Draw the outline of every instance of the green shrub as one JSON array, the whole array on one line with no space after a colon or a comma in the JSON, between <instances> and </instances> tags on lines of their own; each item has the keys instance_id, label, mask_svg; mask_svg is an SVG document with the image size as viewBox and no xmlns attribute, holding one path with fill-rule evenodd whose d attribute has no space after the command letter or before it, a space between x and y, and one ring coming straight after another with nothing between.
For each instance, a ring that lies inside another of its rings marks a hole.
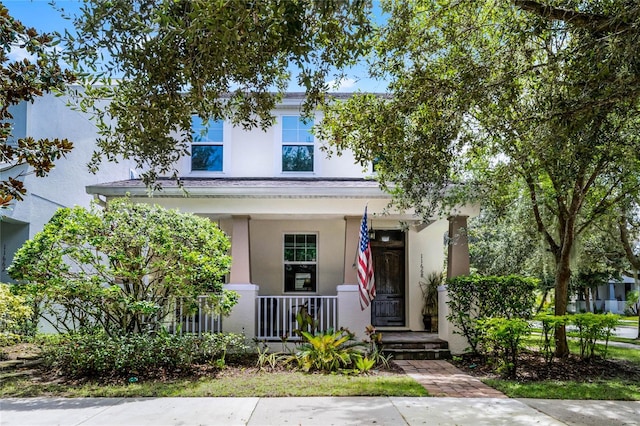
<instances>
[{"instance_id":1,"label":"green shrub","mask_svg":"<svg viewBox=\"0 0 640 426\"><path fill-rule=\"evenodd\" d=\"M198 348L194 355L195 362L200 363L214 363L221 366L225 364L228 357L240 357L245 355L249 348L246 342L245 336L241 334L229 333L208 333L201 336L197 339Z\"/></svg>"},{"instance_id":2,"label":"green shrub","mask_svg":"<svg viewBox=\"0 0 640 426\"><path fill-rule=\"evenodd\" d=\"M592 360L595 356L596 340L605 340L605 348L602 357L606 357L609 339L613 331L620 321L620 316L611 314L604 314L582 313L573 315L569 317L569 323L575 326L578 334L580 353L580 358L584 360Z\"/></svg>"},{"instance_id":3,"label":"green shrub","mask_svg":"<svg viewBox=\"0 0 640 426\"><path fill-rule=\"evenodd\" d=\"M25 303L25 299L18 295L12 294L10 284L0 283L0 347L6 346L15 343L20 340L20 324L24 321L29 319L32 313L32 309Z\"/></svg>"},{"instance_id":4,"label":"green shrub","mask_svg":"<svg viewBox=\"0 0 640 426\"><path fill-rule=\"evenodd\" d=\"M206 218L147 204L137 204L128 199L118 199L109 201L107 208L92 206L90 210L80 207L59 209L44 228L18 250L7 273L20 283L17 287L37 305L37 313L60 332L78 332L87 328L99 327L111 335L135 333L143 334L160 331L164 322L174 314L177 302L194 308L202 302L200 297L207 294L206 305L210 313L228 315L237 300L238 294L223 288L224 276L228 273L231 259L228 255L230 241L217 225Z\"/></svg>"},{"instance_id":5,"label":"green shrub","mask_svg":"<svg viewBox=\"0 0 640 426\"><path fill-rule=\"evenodd\" d=\"M523 346L523 338L531 334L530 325L528 321L520 318L501 318L495 317L483 319L478 321L478 325L483 334L482 345L485 352L491 354L498 362L498 371L511 378L515 378L516 376L518 361L518 356Z\"/></svg>"},{"instance_id":6,"label":"green shrub","mask_svg":"<svg viewBox=\"0 0 640 426\"><path fill-rule=\"evenodd\" d=\"M172 335L167 333L149 334L131 334L110 336L103 332L75 333L62 336L57 341L45 345L44 356L45 364L69 377L116 377L149 376L164 371L188 370L196 362L208 362L224 366L225 354L239 344L238 350L244 350L244 339L236 335L204 335L200 337L192 334Z\"/></svg>"},{"instance_id":7,"label":"green shrub","mask_svg":"<svg viewBox=\"0 0 640 426\"><path fill-rule=\"evenodd\" d=\"M304 340L291 360L296 362L297 366L305 372L313 371L330 372L336 372L342 369L352 369L355 365L356 360L363 357L364 353L362 348L364 343L355 341L354 335L347 330L343 329L336 332L331 330L315 335L304 331L300 332Z\"/></svg>"},{"instance_id":8,"label":"green shrub","mask_svg":"<svg viewBox=\"0 0 640 426\"><path fill-rule=\"evenodd\" d=\"M450 315L446 318L453 323L467 339L473 353L479 353L479 346L483 331L478 327L477 321L482 319L495 317L528 319L532 317L535 301L534 293L540 280L512 275L508 276L491 276L471 275L455 277L447 281L447 287L449 298Z\"/></svg>"},{"instance_id":9,"label":"green shrub","mask_svg":"<svg viewBox=\"0 0 640 426\"><path fill-rule=\"evenodd\" d=\"M367 337L364 341L365 345L368 345L367 358L372 360L374 366L379 366L383 368L389 368L392 355L383 353L382 337L383 337L382 333L377 331L371 324L365 328L365 333Z\"/></svg>"},{"instance_id":10,"label":"green shrub","mask_svg":"<svg viewBox=\"0 0 640 426\"><path fill-rule=\"evenodd\" d=\"M639 314L638 304L639 300L639 293L637 290L633 290L627 293L626 300L626 312L628 315L635 316Z\"/></svg>"},{"instance_id":11,"label":"green shrub","mask_svg":"<svg viewBox=\"0 0 640 426\"><path fill-rule=\"evenodd\" d=\"M555 331L560 326L565 326L568 321L568 316L565 315L561 316L557 316L545 314L541 314L536 317L537 320L541 322L542 327L542 331L540 343L540 351L547 364L548 364L552 361L555 354Z\"/></svg>"}]
</instances>

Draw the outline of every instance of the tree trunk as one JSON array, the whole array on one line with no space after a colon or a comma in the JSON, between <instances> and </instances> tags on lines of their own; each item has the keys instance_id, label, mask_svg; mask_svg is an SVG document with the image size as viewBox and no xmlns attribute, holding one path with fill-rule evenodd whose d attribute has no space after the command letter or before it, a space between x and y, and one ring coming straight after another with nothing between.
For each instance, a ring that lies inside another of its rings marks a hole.
<instances>
[{"instance_id":1,"label":"tree trunk","mask_svg":"<svg viewBox=\"0 0 640 426\"><path fill-rule=\"evenodd\" d=\"M590 289L589 287L585 287L584 289L583 287L583 296L585 300L585 308L586 312L591 312L591 303L589 293L590 295Z\"/></svg>"},{"instance_id":2,"label":"tree trunk","mask_svg":"<svg viewBox=\"0 0 640 426\"><path fill-rule=\"evenodd\" d=\"M636 312L638 315L638 333L636 339L640 341L640 280L638 274L638 270L634 266L633 271L633 275L635 288L638 293L638 299L636 302Z\"/></svg>"},{"instance_id":3,"label":"tree trunk","mask_svg":"<svg viewBox=\"0 0 640 426\"><path fill-rule=\"evenodd\" d=\"M564 255L558 257L556 264L555 297L555 315L560 316L565 315L567 310L569 281L571 275L569 259L569 255ZM563 359L569 355L569 351L566 336L566 330L564 326L560 326L556 328L555 336L556 350L556 356Z\"/></svg>"}]
</instances>

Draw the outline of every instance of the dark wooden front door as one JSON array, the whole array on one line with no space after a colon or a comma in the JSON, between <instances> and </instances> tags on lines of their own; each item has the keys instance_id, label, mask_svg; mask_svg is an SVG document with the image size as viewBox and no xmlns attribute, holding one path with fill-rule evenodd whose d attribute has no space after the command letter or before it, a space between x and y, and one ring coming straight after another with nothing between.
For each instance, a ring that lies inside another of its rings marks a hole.
<instances>
[{"instance_id":1,"label":"dark wooden front door","mask_svg":"<svg viewBox=\"0 0 640 426\"><path fill-rule=\"evenodd\" d=\"M372 326L405 326L405 260L404 233L400 231L383 231L375 230L375 239L372 238L371 243L377 295L372 304Z\"/></svg>"}]
</instances>

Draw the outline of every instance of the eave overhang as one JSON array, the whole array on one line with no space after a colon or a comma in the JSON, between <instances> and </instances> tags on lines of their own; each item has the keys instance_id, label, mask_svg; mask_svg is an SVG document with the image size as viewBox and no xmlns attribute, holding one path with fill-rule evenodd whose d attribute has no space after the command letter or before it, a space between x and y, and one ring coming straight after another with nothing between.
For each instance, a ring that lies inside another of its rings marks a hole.
<instances>
[{"instance_id":1,"label":"eave overhang","mask_svg":"<svg viewBox=\"0 0 640 426\"><path fill-rule=\"evenodd\" d=\"M161 189L152 191L139 179L126 180L87 186L86 190L88 194L103 196L108 198L125 196L136 197L171 198L179 197L202 198L332 198L391 199L391 195L383 191L377 182L369 179L347 178L182 178L179 185L174 179L159 179Z\"/></svg>"}]
</instances>

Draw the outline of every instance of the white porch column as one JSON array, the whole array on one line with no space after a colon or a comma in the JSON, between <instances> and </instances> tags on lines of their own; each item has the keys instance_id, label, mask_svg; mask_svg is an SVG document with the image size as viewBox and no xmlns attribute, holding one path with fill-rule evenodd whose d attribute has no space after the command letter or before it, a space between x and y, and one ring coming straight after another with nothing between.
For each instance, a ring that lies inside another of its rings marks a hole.
<instances>
[{"instance_id":1,"label":"white porch column","mask_svg":"<svg viewBox=\"0 0 640 426\"><path fill-rule=\"evenodd\" d=\"M358 339L364 338L365 327L371 324L371 305L364 310L361 310L357 280L357 271L354 265L356 258L359 237L361 217L345 217L345 241L344 264L344 284L337 286L338 306L338 326L348 328L351 332L355 333Z\"/></svg>"},{"instance_id":2,"label":"white porch column","mask_svg":"<svg viewBox=\"0 0 640 426\"><path fill-rule=\"evenodd\" d=\"M238 303L233 307L229 317L222 317L223 331L226 332L244 334L249 339L256 337L256 299L258 295L259 286L251 284L227 284L223 286L227 290L231 290L237 292L239 296Z\"/></svg>"},{"instance_id":3,"label":"white porch column","mask_svg":"<svg viewBox=\"0 0 640 426\"><path fill-rule=\"evenodd\" d=\"M256 336L256 300L259 288L257 285L251 284L250 263L249 222L249 216L232 216L231 247L232 264L230 272L230 283L225 285L225 289L236 291L239 295L238 303L233 308L229 317L223 318L223 330L226 332L241 333L250 339Z\"/></svg>"},{"instance_id":4,"label":"white porch column","mask_svg":"<svg viewBox=\"0 0 640 426\"><path fill-rule=\"evenodd\" d=\"M608 297L605 301L605 312L610 312L614 314L618 314L619 312L618 307L618 303L615 296L615 284L611 282L608 285Z\"/></svg>"},{"instance_id":5,"label":"white porch column","mask_svg":"<svg viewBox=\"0 0 640 426\"><path fill-rule=\"evenodd\" d=\"M447 270L447 278L451 278L462 275L468 275L470 272L470 267L468 241L467 230L467 216L453 216L449 218ZM439 338L448 341L451 354L462 354L469 345L465 337L459 334L454 333L455 330L453 326L447 319L449 312L449 307L447 304L449 298L446 286L439 286L438 291L438 332Z\"/></svg>"},{"instance_id":6,"label":"white porch column","mask_svg":"<svg viewBox=\"0 0 640 426\"><path fill-rule=\"evenodd\" d=\"M359 299L359 292L357 284L345 284L337 286L338 306L338 326L343 327L356 334L356 340L362 340L365 336L365 330L367 326L371 324L371 304L365 310L361 310Z\"/></svg>"}]
</instances>

